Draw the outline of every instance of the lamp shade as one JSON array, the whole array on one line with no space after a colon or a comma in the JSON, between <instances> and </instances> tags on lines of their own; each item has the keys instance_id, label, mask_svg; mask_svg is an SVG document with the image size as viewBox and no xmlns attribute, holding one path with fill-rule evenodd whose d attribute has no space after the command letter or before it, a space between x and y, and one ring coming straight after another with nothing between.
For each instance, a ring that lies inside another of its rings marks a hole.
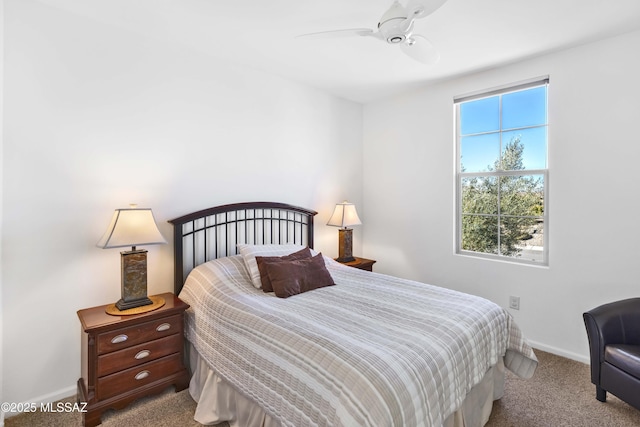
<instances>
[{"instance_id":1,"label":"lamp shade","mask_svg":"<svg viewBox=\"0 0 640 427\"><path fill-rule=\"evenodd\" d=\"M327 225L341 227L346 228L350 226L362 224L359 218L354 204L344 201L344 202L337 204L334 211L327 224Z\"/></svg>"},{"instance_id":2,"label":"lamp shade","mask_svg":"<svg viewBox=\"0 0 640 427\"><path fill-rule=\"evenodd\" d=\"M96 245L101 248L113 248L130 246L162 244L167 243L157 227L152 211L148 208L139 208L133 207L125 209L116 209L107 230Z\"/></svg>"}]
</instances>

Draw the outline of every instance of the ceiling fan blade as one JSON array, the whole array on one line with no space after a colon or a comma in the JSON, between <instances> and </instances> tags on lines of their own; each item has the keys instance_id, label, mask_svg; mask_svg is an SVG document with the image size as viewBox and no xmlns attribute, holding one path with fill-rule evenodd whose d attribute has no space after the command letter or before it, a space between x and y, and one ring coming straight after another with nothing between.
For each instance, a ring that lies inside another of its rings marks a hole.
<instances>
[{"instance_id":1,"label":"ceiling fan blade","mask_svg":"<svg viewBox=\"0 0 640 427\"><path fill-rule=\"evenodd\" d=\"M341 37L362 36L376 36L373 30L365 28L357 28L355 29L348 29L327 31L311 33L304 34L296 36L296 38L337 38Z\"/></svg>"},{"instance_id":2,"label":"ceiling fan blade","mask_svg":"<svg viewBox=\"0 0 640 427\"><path fill-rule=\"evenodd\" d=\"M422 36L417 35L413 35L400 45L403 52L415 60L422 63L432 65L438 62L440 58L440 55L438 51L429 40Z\"/></svg>"},{"instance_id":3,"label":"ceiling fan blade","mask_svg":"<svg viewBox=\"0 0 640 427\"><path fill-rule=\"evenodd\" d=\"M416 19L423 18L429 15L434 12L444 4L448 0L409 0L406 7L407 13L408 14L407 19L412 17Z\"/></svg>"}]
</instances>

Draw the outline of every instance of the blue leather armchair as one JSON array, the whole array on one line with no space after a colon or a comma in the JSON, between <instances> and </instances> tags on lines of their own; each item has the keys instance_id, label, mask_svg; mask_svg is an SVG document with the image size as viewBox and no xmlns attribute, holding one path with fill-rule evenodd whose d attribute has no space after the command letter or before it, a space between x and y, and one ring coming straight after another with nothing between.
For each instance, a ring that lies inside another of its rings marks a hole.
<instances>
[{"instance_id":1,"label":"blue leather armchair","mask_svg":"<svg viewBox=\"0 0 640 427\"><path fill-rule=\"evenodd\" d=\"M598 401L606 402L607 391L640 410L640 298L633 298L606 304L585 312L583 316L589 341L591 368L591 381L596 387L596 397Z\"/></svg>"}]
</instances>

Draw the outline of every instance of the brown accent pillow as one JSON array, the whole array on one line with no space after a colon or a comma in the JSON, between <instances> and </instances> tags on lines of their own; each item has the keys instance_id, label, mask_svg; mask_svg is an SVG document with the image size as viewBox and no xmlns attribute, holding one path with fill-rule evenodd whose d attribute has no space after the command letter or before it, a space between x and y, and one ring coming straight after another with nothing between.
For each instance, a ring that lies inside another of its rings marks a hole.
<instances>
[{"instance_id":1,"label":"brown accent pillow","mask_svg":"<svg viewBox=\"0 0 640 427\"><path fill-rule=\"evenodd\" d=\"M260 256L255 257L260 275L263 292L273 292L273 288L266 269L266 264L276 262L297 260L311 258L311 253L310 248L306 247L298 251L288 255L279 257L277 256L270 256L266 257Z\"/></svg>"},{"instance_id":2,"label":"brown accent pillow","mask_svg":"<svg viewBox=\"0 0 640 427\"><path fill-rule=\"evenodd\" d=\"M284 298L302 293L323 287L336 285L333 280L325 265L322 253L310 258L290 261L283 261L272 263L267 263L266 267L272 286L277 297Z\"/></svg>"}]
</instances>

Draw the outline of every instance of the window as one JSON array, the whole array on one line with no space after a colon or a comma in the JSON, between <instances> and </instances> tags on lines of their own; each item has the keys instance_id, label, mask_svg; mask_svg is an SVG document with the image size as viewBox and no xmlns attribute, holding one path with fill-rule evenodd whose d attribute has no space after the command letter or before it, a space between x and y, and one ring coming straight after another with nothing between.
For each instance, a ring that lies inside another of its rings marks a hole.
<instances>
[{"instance_id":1,"label":"window","mask_svg":"<svg viewBox=\"0 0 640 427\"><path fill-rule=\"evenodd\" d=\"M548 190L547 154L548 146L547 95L548 77L486 92L455 98L457 162L456 180L457 204L456 253L544 265L548 264L547 233L545 227L547 223L547 210L546 197Z\"/></svg>"}]
</instances>

